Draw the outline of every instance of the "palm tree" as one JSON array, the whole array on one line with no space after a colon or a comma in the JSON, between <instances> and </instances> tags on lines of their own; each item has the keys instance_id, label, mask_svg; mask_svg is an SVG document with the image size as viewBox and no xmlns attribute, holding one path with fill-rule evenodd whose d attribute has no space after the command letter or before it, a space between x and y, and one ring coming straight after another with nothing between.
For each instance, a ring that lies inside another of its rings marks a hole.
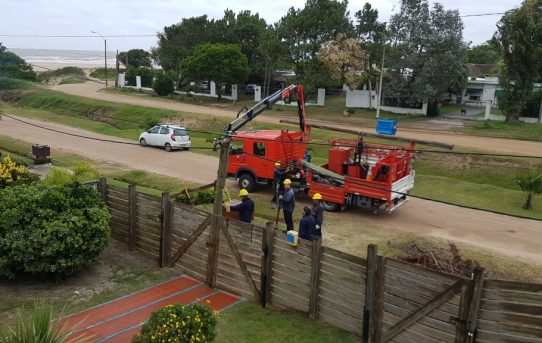
<instances>
[{"instance_id":1,"label":"palm tree","mask_svg":"<svg viewBox=\"0 0 542 343\"><path fill-rule=\"evenodd\" d=\"M538 195L542 194L542 173L537 174L531 173L517 178L516 181L521 190L526 193L527 196L525 204L523 206L524 209L531 210L532 208L532 199L534 195Z\"/></svg>"}]
</instances>

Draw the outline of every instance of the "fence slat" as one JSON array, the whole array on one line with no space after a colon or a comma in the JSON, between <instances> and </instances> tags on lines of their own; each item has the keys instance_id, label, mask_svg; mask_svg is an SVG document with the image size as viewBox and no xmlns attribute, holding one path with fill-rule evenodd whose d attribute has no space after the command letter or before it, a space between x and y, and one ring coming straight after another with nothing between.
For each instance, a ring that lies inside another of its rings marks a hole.
<instances>
[{"instance_id":1,"label":"fence slat","mask_svg":"<svg viewBox=\"0 0 542 343\"><path fill-rule=\"evenodd\" d=\"M128 187L128 202L129 224L129 240L128 244L130 250L135 250L136 246L137 225L136 214L136 201L137 203L136 194L136 186L131 183Z\"/></svg>"}]
</instances>

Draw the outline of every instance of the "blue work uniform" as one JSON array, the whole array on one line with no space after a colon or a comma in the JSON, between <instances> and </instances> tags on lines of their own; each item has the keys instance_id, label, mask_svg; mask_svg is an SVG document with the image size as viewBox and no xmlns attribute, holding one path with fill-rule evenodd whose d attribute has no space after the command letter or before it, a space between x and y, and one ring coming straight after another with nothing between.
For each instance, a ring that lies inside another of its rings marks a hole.
<instances>
[{"instance_id":1,"label":"blue work uniform","mask_svg":"<svg viewBox=\"0 0 542 343\"><path fill-rule=\"evenodd\" d=\"M281 201L284 217L285 222L287 230L287 231L292 230L294 229L293 218L293 213L295 206L295 195L292 187L285 192Z\"/></svg>"},{"instance_id":2,"label":"blue work uniform","mask_svg":"<svg viewBox=\"0 0 542 343\"><path fill-rule=\"evenodd\" d=\"M301 220L299 226L299 230L298 235L299 237L304 239L311 240L315 239L319 237L316 232L316 221L314 216L312 215L305 215Z\"/></svg>"},{"instance_id":3,"label":"blue work uniform","mask_svg":"<svg viewBox=\"0 0 542 343\"><path fill-rule=\"evenodd\" d=\"M251 199L247 197L246 197L242 199L241 203L237 205L231 206L230 210L239 212L239 217L241 222L251 223L255 207L254 201Z\"/></svg>"}]
</instances>

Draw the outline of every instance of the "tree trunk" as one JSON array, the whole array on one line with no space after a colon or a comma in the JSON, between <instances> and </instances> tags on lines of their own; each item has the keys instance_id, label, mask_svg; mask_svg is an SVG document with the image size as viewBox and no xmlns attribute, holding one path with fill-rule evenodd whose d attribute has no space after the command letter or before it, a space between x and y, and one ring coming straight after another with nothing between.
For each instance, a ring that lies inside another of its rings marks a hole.
<instances>
[{"instance_id":1,"label":"tree trunk","mask_svg":"<svg viewBox=\"0 0 542 343\"><path fill-rule=\"evenodd\" d=\"M217 87L216 91L217 91L218 100L221 100L222 98L222 93L221 95L222 86L221 88L222 84L220 83L216 83L216 87ZM209 84L210 86L210 83Z\"/></svg>"},{"instance_id":2,"label":"tree trunk","mask_svg":"<svg viewBox=\"0 0 542 343\"><path fill-rule=\"evenodd\" d=\"M525 204L524 203L523 208L527 210L531 210L532 208L532 194L528 192L527 197Z\"/></svg>"},{"instance_id":3,"label":"tree trunk","mask_svg":"<svg viewBox=\"0 0 542 343\"><path fill-rule=\"evenodd\" d=\"M517 122L519 119L519 114L515 113L507 112L509 113L506 113L505 121L506 123L510 123Z\"/></svg>"}]
</instances>

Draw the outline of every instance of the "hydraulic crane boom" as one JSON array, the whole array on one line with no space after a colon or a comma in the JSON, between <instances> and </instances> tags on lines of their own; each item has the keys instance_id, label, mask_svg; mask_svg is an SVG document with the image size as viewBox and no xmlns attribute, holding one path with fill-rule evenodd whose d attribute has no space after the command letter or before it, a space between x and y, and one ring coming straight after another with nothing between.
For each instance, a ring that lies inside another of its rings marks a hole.
<instances>
[{"instance_id":1,"label":"hydraulic crane boom","mask_svg":"<svg viewBox=\"0 0 542 343\"><path fill-rule=\"evenodd\" d=\"M271 108L275 103L286 98L295 93L298 97L298 111L300 128L301 132L306 132L307 128L305 117L305 108L303 90L302 85L291 85L286 88L278 91L265 98L249 109L245 112L241 114L224 128L225 133L233 133L237 131L264 111Z\"/></svg>"}]
</instances>

